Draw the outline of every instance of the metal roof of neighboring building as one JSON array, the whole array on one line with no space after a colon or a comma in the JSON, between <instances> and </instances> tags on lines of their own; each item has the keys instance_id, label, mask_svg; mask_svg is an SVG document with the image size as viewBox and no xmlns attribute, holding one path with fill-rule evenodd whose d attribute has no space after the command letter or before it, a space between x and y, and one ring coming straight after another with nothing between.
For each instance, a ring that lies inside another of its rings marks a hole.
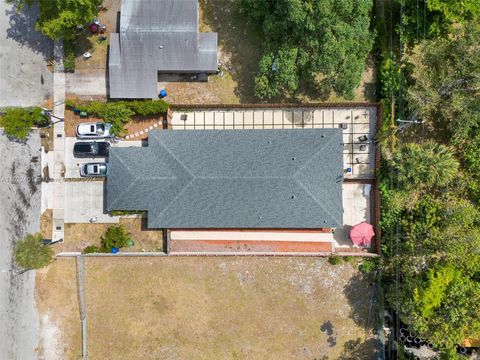
<instances>
[{"instance_id":1,"label":"metal roof of neighboring building","mask_svg":"<svg viewBox=\"0 0 480 360\"><path fill-rule=\"evenodd\" d=\"M110 171L107 181L107 210L148 210L148 226L152 228L340 228L343 223L342 193L343 173L343 149L341 129L295 129L291 130L244 130L154 131L149 134L148 147L110 148Z\"/></svg>"},{"instance_id":2,"label":"metal roof of neighboring building","mask_svg":"<svg viewBox=\"0 0 480 360\"><path fill-rule=\"evenodd\" d=\"M109 89L111 98L153 98L157 96L157 72L174 73L214 73L217 69L217 33L198 33L198 7L197 0L122 0L120 22L120 33L112 33L110 39L109 68Z\"/></svg>"}]
</instances>

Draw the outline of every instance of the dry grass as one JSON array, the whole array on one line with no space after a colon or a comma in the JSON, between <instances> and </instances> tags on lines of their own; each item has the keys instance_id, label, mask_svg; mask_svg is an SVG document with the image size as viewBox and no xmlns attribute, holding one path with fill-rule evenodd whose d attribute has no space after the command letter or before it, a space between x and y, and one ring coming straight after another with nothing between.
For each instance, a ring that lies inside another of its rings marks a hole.
<instances>
[{"instance_id":1,"label":"dry grass","mask_svg":"<svg viewBox=\"0 0 480 360\"><path fill-rule=\"evenodd\" d=\"M40 128L41 146L44 147L46 153L52 150L53 150L54 144L53 146L54 141L54 137L53 126L52 127L46 128Z\"/></svg>"},{"instance_id":2,"label":"dry grass","mask_svg":"<svg viewBox=\"0 0 480 360\"><path fill-rule=\"evenodd\" d=\"M82 223L74 224L65 224L65 241L55 247L57 252L81 251L87 246L91 245L100 246L101 239L108 227L116 224ZM146 224L147 218L122 218L119 223L124 225L134 242L134 246L127 248L123 248L122 251L134 252L149 251L163 251L163 239L161 231L148 229Z\"/></svg>"},{"instance_id":3,"label":"dry grass","mask_svg":"<svg viewBox=\"0 0 480 360\"><path fill-rule=\"evenodd\" d=\"M46 209L42 214L40 220L40 232L43 238L46 239L51 239L52 237L52 224L53 210L51 209Z\"/></svg>"},{"instance_id":4,"label":"dry grass","mask_svg":"<svg viewBox=\"0 0 480 360\"><path fill-rule=\"evenodd\" d=\"M81 326L79 312L76 283L75 262L73 259L59 259L45 269L38 270L36 274L36 287L35 291L36 303L40 316L40 331L42 335L40 351L48 359L58 358L59 359L77 359L81 352Z\"/></svg>"},{"instance_id":5,"label":"dry grass","mask_svg":"<svg viewBox=\"0 0 480 360\"><path fill-rule=\"evenodd\" d=\"M89 347L90 357L96 359L311 359L322 357L335 359L375 359L373 339L364 341L364 330L371 288L368 283L351 264L332 266L325 259L311 258L271 258L249 257L242 258L184 257L163 258L87 258L87 300Z\"/></svg>"}]
</instances>

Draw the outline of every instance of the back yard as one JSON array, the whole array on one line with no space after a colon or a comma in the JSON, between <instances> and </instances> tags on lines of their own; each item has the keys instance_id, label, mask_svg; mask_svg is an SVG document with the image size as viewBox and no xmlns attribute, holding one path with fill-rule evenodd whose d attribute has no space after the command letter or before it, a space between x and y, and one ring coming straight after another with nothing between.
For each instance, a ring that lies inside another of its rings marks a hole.
<instances>
[{"instance_id":1,"label":"back yard","mask_svg":"<svg viewBox=\"0 0 480 360\"><path fill-rule=\"evenodd\" d=\"M343 262L339 265L331 266L325 258L185 257L155 258L90 258L86 259L86 295L89 357L93 359L310 359L374 359L376 342L365 329L371 292L370 280L359 273L355 264ZM79 344L80 328L78 309L73 309L71 286L64 285L76 283L74 273L70 271L75 266L73 260L60 259L39 274L37 282L37 302L42 315L49 309L60 309L50 315L51 327L59 329L57 338L61 338L60 348L69 349L57 354L69 359L80 354Z\"/></svg>"}]
</instances>

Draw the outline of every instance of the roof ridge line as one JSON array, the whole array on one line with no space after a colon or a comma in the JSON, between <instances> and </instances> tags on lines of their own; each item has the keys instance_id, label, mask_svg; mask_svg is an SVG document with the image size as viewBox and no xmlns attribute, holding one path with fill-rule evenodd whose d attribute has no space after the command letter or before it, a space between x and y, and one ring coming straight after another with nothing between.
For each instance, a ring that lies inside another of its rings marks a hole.
<instances>
[{"instance_id":1,"label":"roof ridge line","mask_svg":"<svg viewBox=\"0 0 480 360\"><path fill-rule=\"evenodd\" d=\"M190 185L194 182L195 178L192 178L184 188L167 204L168 205L164 207L162 211L158 213L158 215L153 219L156 220L168 209L183 192L190 187ZM150 216L148 219L148 222L150 222Z\"/></svg>"},{"instance_id":2,"label":"roof ridge line","mask_svg":"<svg viewBox=\"0 0 480 360\"><path fill-rule=\"evenodd\" d=\"M327 208L326 210L325 208L319 200L307 189L301 181L295 178L294 178L296 183L317 203L330 217L330 222L331 220L334 224L336 222L334 217Z\"/></svg>"},{"instance_id":3,"label":"roof ridge line","mask_svg":"<svg viewBox=\"0 0 480 360\"><path fill-rule=\"evenodd\" d=\"M192 180L196 178L196 175L192 173L188 167L169 149L165 146L160 138L161 137L157 137L157 141L156 143L160 145L162 148L166 150L166 152L172 156L174 160L175 160L191 175L193 179Z\"/></svg>"},{"instance_id":4,"label":"roof ridge line","mask_svg":"<svg viewBox=\"0 0 480 360\"><path fill-rule=\"evenodd\" d=\"M295 172L292 176L295 180L298 173L306 167L318 154L321 151L328 145L333 141L334 137L330 137L324 145L317 151L301 166ZM343 144L343 140L342 138L342 142ZM323 130L325 130L324 128Z\"/></svg>"}]
</instances>

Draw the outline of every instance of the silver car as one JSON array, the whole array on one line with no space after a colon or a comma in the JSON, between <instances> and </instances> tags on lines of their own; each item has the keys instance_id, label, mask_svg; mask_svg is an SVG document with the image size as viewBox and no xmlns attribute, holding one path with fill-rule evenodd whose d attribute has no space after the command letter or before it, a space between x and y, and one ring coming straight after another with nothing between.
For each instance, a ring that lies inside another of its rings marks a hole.
<instances>
[{"instance_id":1,"label":"silver car","mask_svg":"<svg viewBox=\"0 0 480 360\"><path fill-rule=\"evenodd\" d=\"M109 167L107 163L101 162L103 163L87 163L80 166L80 175L83 177L103 177L108 175Z\"/></svg>"},{"instance_id":2,"label":"silver car","mask_svg":"<svg viewBox=\"0 0 480 360\"><path fill-rule=\"evenodd\" d=\"M112 127L113 126L109 123L98 122L100 123L81 123L77 125L76 130L76 136L79 138L107 138L112 136L110 132Z\"/></svg>"}]
</instances>

